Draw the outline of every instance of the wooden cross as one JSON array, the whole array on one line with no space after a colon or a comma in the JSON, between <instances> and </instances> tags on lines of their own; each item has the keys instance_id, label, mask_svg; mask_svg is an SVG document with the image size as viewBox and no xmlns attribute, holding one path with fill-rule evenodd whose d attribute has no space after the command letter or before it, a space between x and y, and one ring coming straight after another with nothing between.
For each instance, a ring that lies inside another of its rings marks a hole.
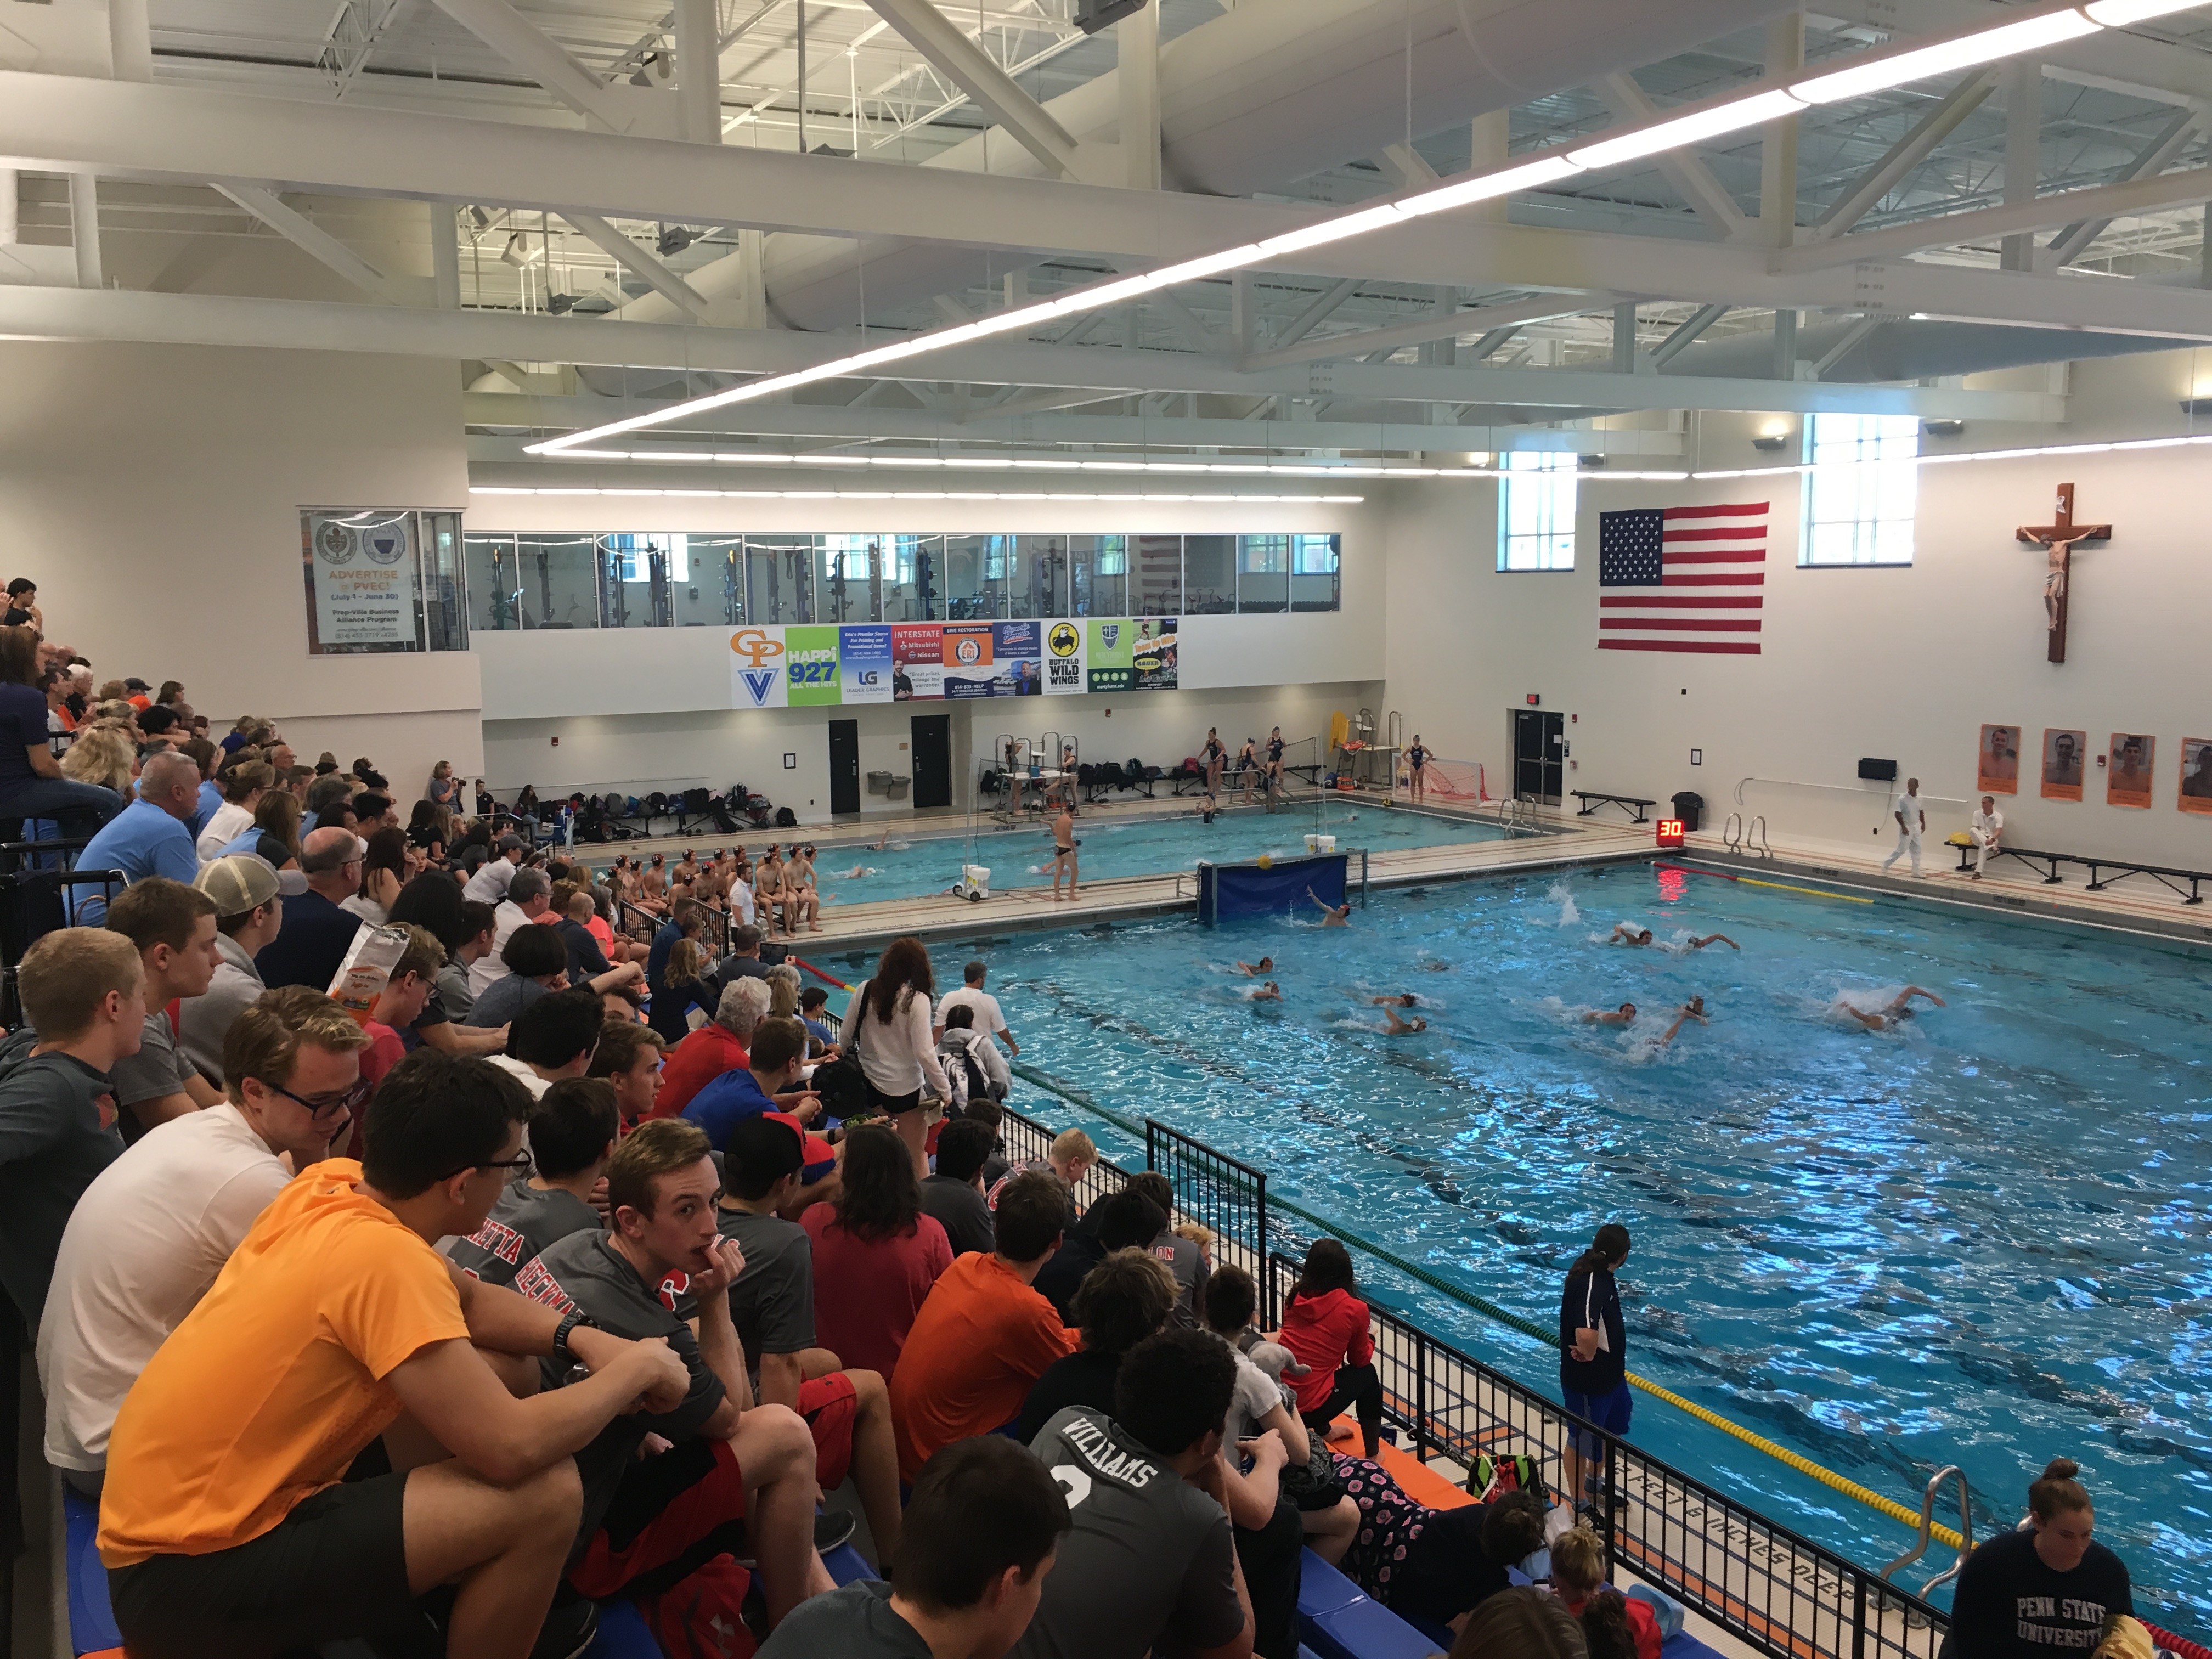
<instances>
[{"instance_id":1,"label":"wooden cross","mask_svg":"<svg viewBox=\"0 0 2212 1659\"><path fill-rule=\"evenodd\" d=\"M2107 541L2112 532L2111 525L2079 526L2074 521L2075 484L2069 482L2057 486L2053 524L2039 526L2019 526L2015 534L2021 543L2042 545L2050 550L2045 591L2047 620L2047 660L2057 665L2065 661L2071 549L2079 543Z\"/></svg>"}]
</instances>

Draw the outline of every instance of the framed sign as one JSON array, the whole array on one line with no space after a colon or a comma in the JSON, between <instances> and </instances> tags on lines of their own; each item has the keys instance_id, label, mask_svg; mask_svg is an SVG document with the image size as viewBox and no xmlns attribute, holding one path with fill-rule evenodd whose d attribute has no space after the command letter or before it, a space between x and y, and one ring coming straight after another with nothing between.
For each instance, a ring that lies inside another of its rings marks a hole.
<instances>
[{"instance_id":1,"label":"framed sign","mask_svg":"<svg viewBox=\"0 0 2212 1659\"><path fill-rule=\"evenodd\" d=\"M467 648L458 514L398 508L301 510L302 562L309 655L408 653Z\"/></svg>"}]
</instances>

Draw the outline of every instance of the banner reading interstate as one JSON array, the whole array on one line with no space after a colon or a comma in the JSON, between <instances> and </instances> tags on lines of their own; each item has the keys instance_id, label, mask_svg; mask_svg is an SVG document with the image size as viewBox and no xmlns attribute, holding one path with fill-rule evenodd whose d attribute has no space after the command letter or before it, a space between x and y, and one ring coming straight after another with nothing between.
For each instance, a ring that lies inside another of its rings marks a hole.
<instances>
[{"instance_id":1,"label":"banner reading interstate","mask_svg":"<svg viewBox=\"0 0 2212 1659\"><path fill-rule=\"evenodd\" d=\"M1179 683L1177 624L1174 618L1075 620L855 625L769 625L744 627L730 635L732 706L741 708L848 706L888 701L931 701L1177 689Z\"/></svg>"}]
</instances>

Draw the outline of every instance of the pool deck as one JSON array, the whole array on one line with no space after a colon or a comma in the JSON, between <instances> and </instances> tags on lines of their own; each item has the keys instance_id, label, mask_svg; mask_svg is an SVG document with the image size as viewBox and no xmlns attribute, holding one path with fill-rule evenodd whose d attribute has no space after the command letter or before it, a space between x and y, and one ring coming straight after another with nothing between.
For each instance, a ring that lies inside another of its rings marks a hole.
<instances>
[{"instance_id":1,"label":"pool deck","mask_svg":"<svg viewBox=\"0 0 2212 1659\"><path fill-rule=\"evenodd\" d=\"M2203 904L2193 906L2150 878L2142 876L2097 891L2087 890L2088 872L2068 866L2060 883L2046 884L2044 866L2031 866L2017 860L1994 859L1979 883L1956 871L1957 848L1938 842L1923 848L1924 878L1915 879L1904 859L1886 873L1881 866L1894 840L1884 840L1871 852L1863 846L1811 839L1775 838L1771 858L1729 848L1717 832L1703 832L1686 838L1684 862L1769 880L1810 878L1864 894L1889 896L2015 917L2034 917L2162 937L2197 945L2212 944L2212 892Z\"/></svg>"}]
</instances>

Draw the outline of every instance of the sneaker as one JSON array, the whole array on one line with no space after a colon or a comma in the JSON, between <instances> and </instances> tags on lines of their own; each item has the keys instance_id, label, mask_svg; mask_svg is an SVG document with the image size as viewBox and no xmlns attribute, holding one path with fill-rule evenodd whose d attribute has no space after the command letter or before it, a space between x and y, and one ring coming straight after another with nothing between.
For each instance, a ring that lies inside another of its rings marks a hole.
<instances>
[{"instance_id":1,"label":"sneaker","mask_svg":"<svg viewBox=\"0 0 2212 1659\"><path fill-rule=\"evenodd\" d=\"M856 1517L849 1511L825 1511L817 1515L814 1524L814 1546L817 1553L827 1554L846 1543L856 1531Z\"/></svg>"},{"instance_id":2,"label":"sneaker","mask_svg":"<svg viewBox=\"0 0 2212 1659\"><path fill-rule=\"evenodd\" d=\"M594 1644L599 1630L599 1607L594 1601L580 1599L553 1606L546 1615L529 1659L579 1659Z\"/></svg>"}]
</instances>

